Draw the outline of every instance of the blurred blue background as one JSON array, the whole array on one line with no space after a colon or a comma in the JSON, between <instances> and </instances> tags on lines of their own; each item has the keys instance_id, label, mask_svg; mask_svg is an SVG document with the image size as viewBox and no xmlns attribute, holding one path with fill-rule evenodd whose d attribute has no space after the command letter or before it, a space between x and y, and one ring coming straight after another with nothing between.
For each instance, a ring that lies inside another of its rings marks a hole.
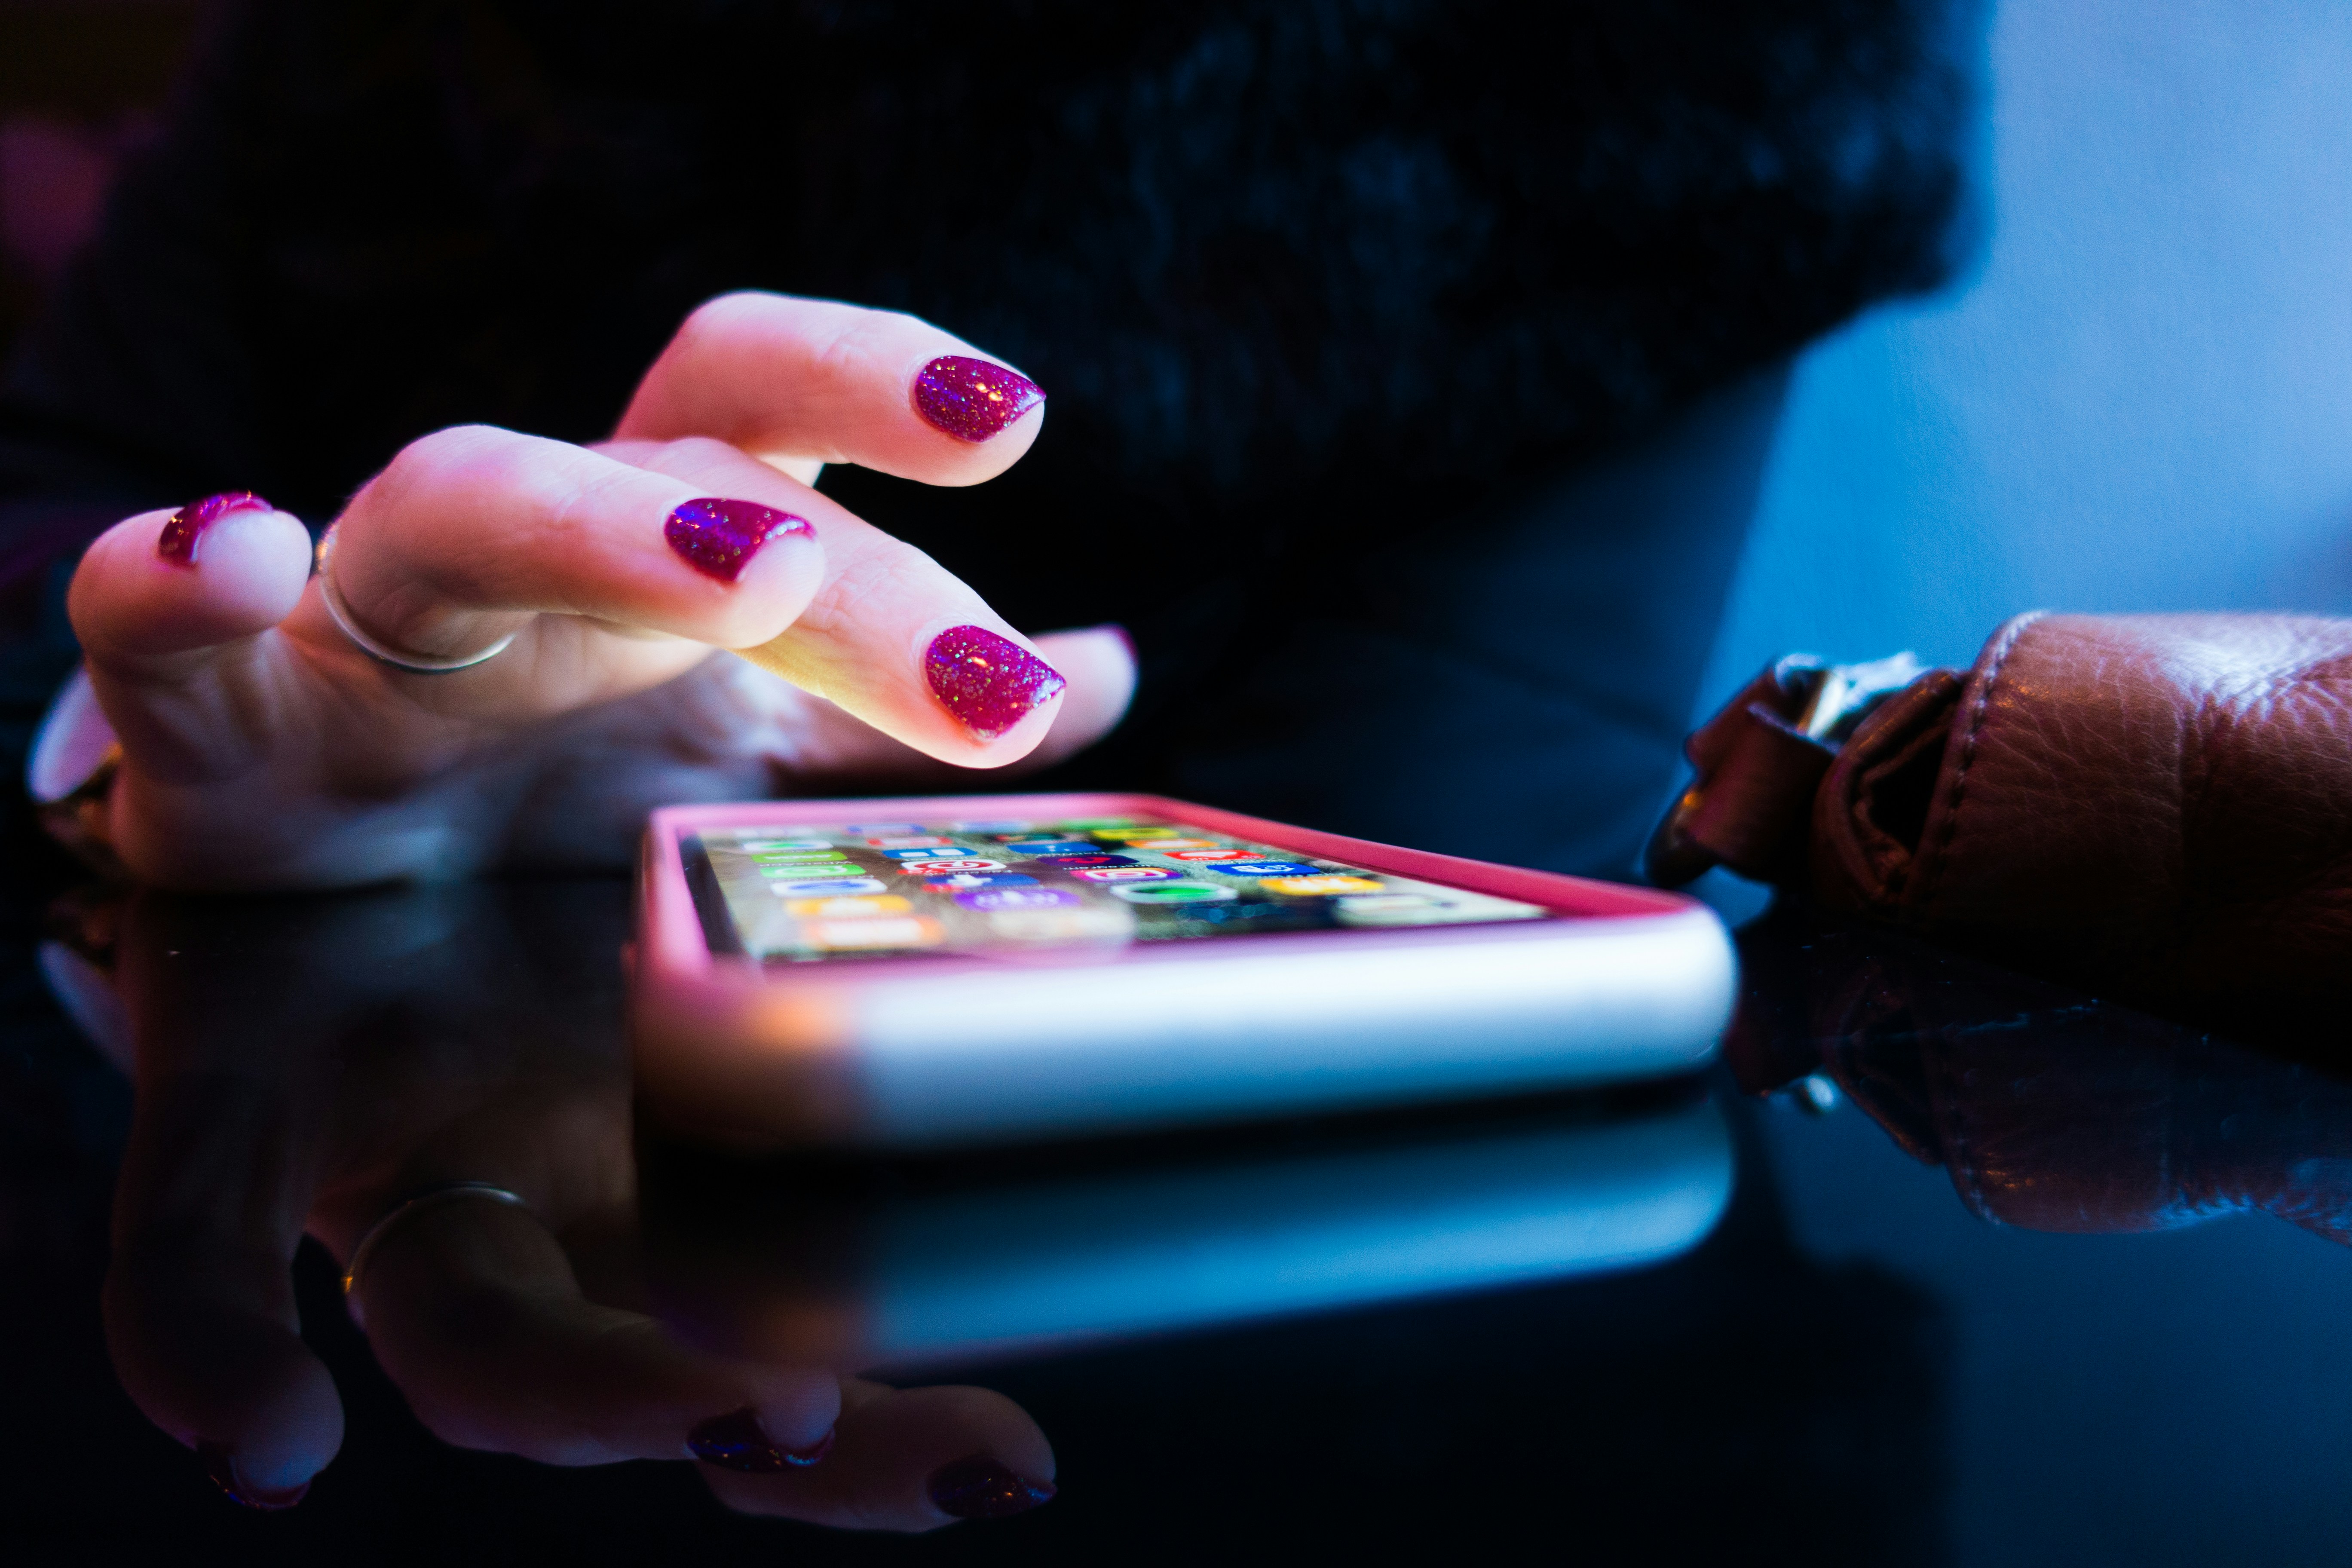
<instances>
[{"instance_id":1,"label":"blurred blue background","mask_svg":"<svg viewBox=\"0 0 2352 1568\"><path fill-rule=\"evenodd\" d=\"M1776 653L1797 649L1862 658L1911 647L1931 662L1965 664L2002 617L2034 606L2104 612L2268 607L2352 615L2352 6L2342 0L2007 0L1990 19L1983 233L1974 263L1944 296L1871 315L1804 357L1700 703L1705 714Z\"/></svg>"}]
</instances>

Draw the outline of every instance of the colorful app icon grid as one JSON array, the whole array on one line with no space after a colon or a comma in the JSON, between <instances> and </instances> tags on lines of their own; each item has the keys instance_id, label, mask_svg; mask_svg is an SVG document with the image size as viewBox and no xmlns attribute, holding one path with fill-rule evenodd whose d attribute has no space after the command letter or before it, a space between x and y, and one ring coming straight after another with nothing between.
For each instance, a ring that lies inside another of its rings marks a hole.
<instances>
[{"instance_id":1,"label":"colorful app icon grid","mask_svg":"<svg viewBox=\"0 0 2352 1568\"><path fill-rule=\"evenodd\" d=\"M1102 817L1045 822L977 817L944 823L884 822L709 833L700 839L744 951L765 962L793 963L1018 950L1030 947L1173 941L1319 930L1396 928L1545 918L1545 909L1244 841L1184 823Z\"/></svg>"}]
</instances>

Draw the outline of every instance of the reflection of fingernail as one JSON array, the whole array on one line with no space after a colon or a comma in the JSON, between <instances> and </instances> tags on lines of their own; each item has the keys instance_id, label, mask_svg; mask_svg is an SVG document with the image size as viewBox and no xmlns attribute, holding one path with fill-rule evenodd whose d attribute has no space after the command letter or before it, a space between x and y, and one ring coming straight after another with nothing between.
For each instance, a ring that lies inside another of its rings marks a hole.
<instances>
[{"instance_id":1,"label":"reflection of fingernail","mask_svg":"<svg viewBox=\"0 0 2352 1568\"><path fill-rule=\"evenodd\" d=\"M794 533L814 536L813 525L805 519L746 500L720 498L702 498L684 502L670 513L665 523L665 538L672 549L697 570L721 581L735 582L754 554L769 542Z\"/></svg>"},{"instance_id":2,"label":"reflection of fingernail","mask_svg":"<svg viewBox=\"0 0 2352 1568\"><path fill-rule=\"evenodd\" d=\"M206 1441L197 1444L196 1452L213 1480L228 1498L243 1506L256 1510L271 1511L289 1510L305 1499L310 1484L306 1481L291 1489L273 1489L250 1485L238 1477L229 1447L221 1442Z\"/></svg>"},{"instance_id":3,"label":"reflection of fingernail","mask_svg":"<svg viewBox=\"0 0 2352 1568\"><path fill-rule=\"evenodd\" d=\"M969 357L945 356L931 361L916 375L913 398L919 412L930 425L961 440L977 443L990 438L1045 399L1042 389L1024 376L992 363Z\"/></svg>"},{"instance_id":4,"label":"reflection of fingernail","mask_svg":"<svg viewBox=\"0 0 2352 1568\"><path fill-rule=\"evenodd\" d=\"M835 1434L830 1426L817 1441L802 1449L786 1448L774 1442L761 1425L755 1410L749 1406L700 1423L688 1434L688 1446L696 1458L720 1468L748 1473L770 1473L816 1465L833 1450Z\"/></svg>"},{"instance_id":5,"label":"reflection of fingernail","mask_svg":"<svg viewBox=\"0 0 2352 1568\"><path fill-rule=\"evenodd\" d=\"M941 702L981 741L993 741L1042 703L1066 689L1066 679L1043 660L1003 637L975 626L960 626L940 633L929 645L925 658L927 680Z\"/></svg>"},{"instance_id":6,"label":"reflection of fingernail","mask_svg":"<svg viewBox=\"0 0 2352 1568\"><path fill-rule=\"evenodd\" d=\"M157 555L184 566L194 566L196 563L198 547L205 531L222 518L241 510L268 511L274 510L268 501L252 492L240 491L214 494L183 507L165 522L157 541Z\"/></svg>"},{"instance_id":7,"label":"reflection of fingernail","mask_svg":"<svg viewBox=\"0 0 2352 1568\"><path fill-rule=\"evenodd\" d=\"M987 1455L977 1455L949 1464L933 1472L926 1486L932 1502L942 1511L959 1519L995 1519L1021 1513L1052 1500L1057 1489L1049 1482L1025 1480Z\"/></svg>"}]
</instances>

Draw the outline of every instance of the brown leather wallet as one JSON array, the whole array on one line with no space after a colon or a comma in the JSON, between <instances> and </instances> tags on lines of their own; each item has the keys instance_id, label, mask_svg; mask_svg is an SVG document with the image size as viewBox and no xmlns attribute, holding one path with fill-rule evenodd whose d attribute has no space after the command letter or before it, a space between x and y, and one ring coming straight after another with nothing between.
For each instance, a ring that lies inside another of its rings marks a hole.
<instances>
[{"instance_id":1,"label":"brown leather wallet","mask_svg":"<svg viewBox=\"0 0 2352 1568\"><path fill-rule=\"evenodd\" d=\"M1686 750L1698 776L1659 829L1648 859L1653 879L1675 886L1713 865L1807 891L1819 902L2154 1005L2303 1010L2352 998L2352 621L2268 615L2090 616L2034 613L2002 626L1969 671L1831 666L1805 658L1780 660L1691 738Z\"/></svg>"}]
</instances>

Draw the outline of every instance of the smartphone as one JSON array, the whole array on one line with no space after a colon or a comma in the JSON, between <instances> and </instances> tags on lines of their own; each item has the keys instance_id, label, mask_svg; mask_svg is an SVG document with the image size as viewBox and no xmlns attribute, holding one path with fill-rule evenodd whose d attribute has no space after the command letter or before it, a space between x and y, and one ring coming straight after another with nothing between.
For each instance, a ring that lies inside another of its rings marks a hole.
<instances>
[{"instance_id":1,"label":"smartphone","mask_svg":"<svg viewBox=\"0 0 2352 1568\"><path fill-rule=\"evenodd\" d=\"M1671 894L1382 846L1147 795L1037 795L781 802L664 808L652 815L644 846L630 1014L640 1094L661 1119L725 1143L912 1149L1099 1136L1138 1130L1488 1097L1689 1071L1708 1060L1733 1006L1736 966L1727 931L1705 905Z\"/></svg>"}]
</instances>

